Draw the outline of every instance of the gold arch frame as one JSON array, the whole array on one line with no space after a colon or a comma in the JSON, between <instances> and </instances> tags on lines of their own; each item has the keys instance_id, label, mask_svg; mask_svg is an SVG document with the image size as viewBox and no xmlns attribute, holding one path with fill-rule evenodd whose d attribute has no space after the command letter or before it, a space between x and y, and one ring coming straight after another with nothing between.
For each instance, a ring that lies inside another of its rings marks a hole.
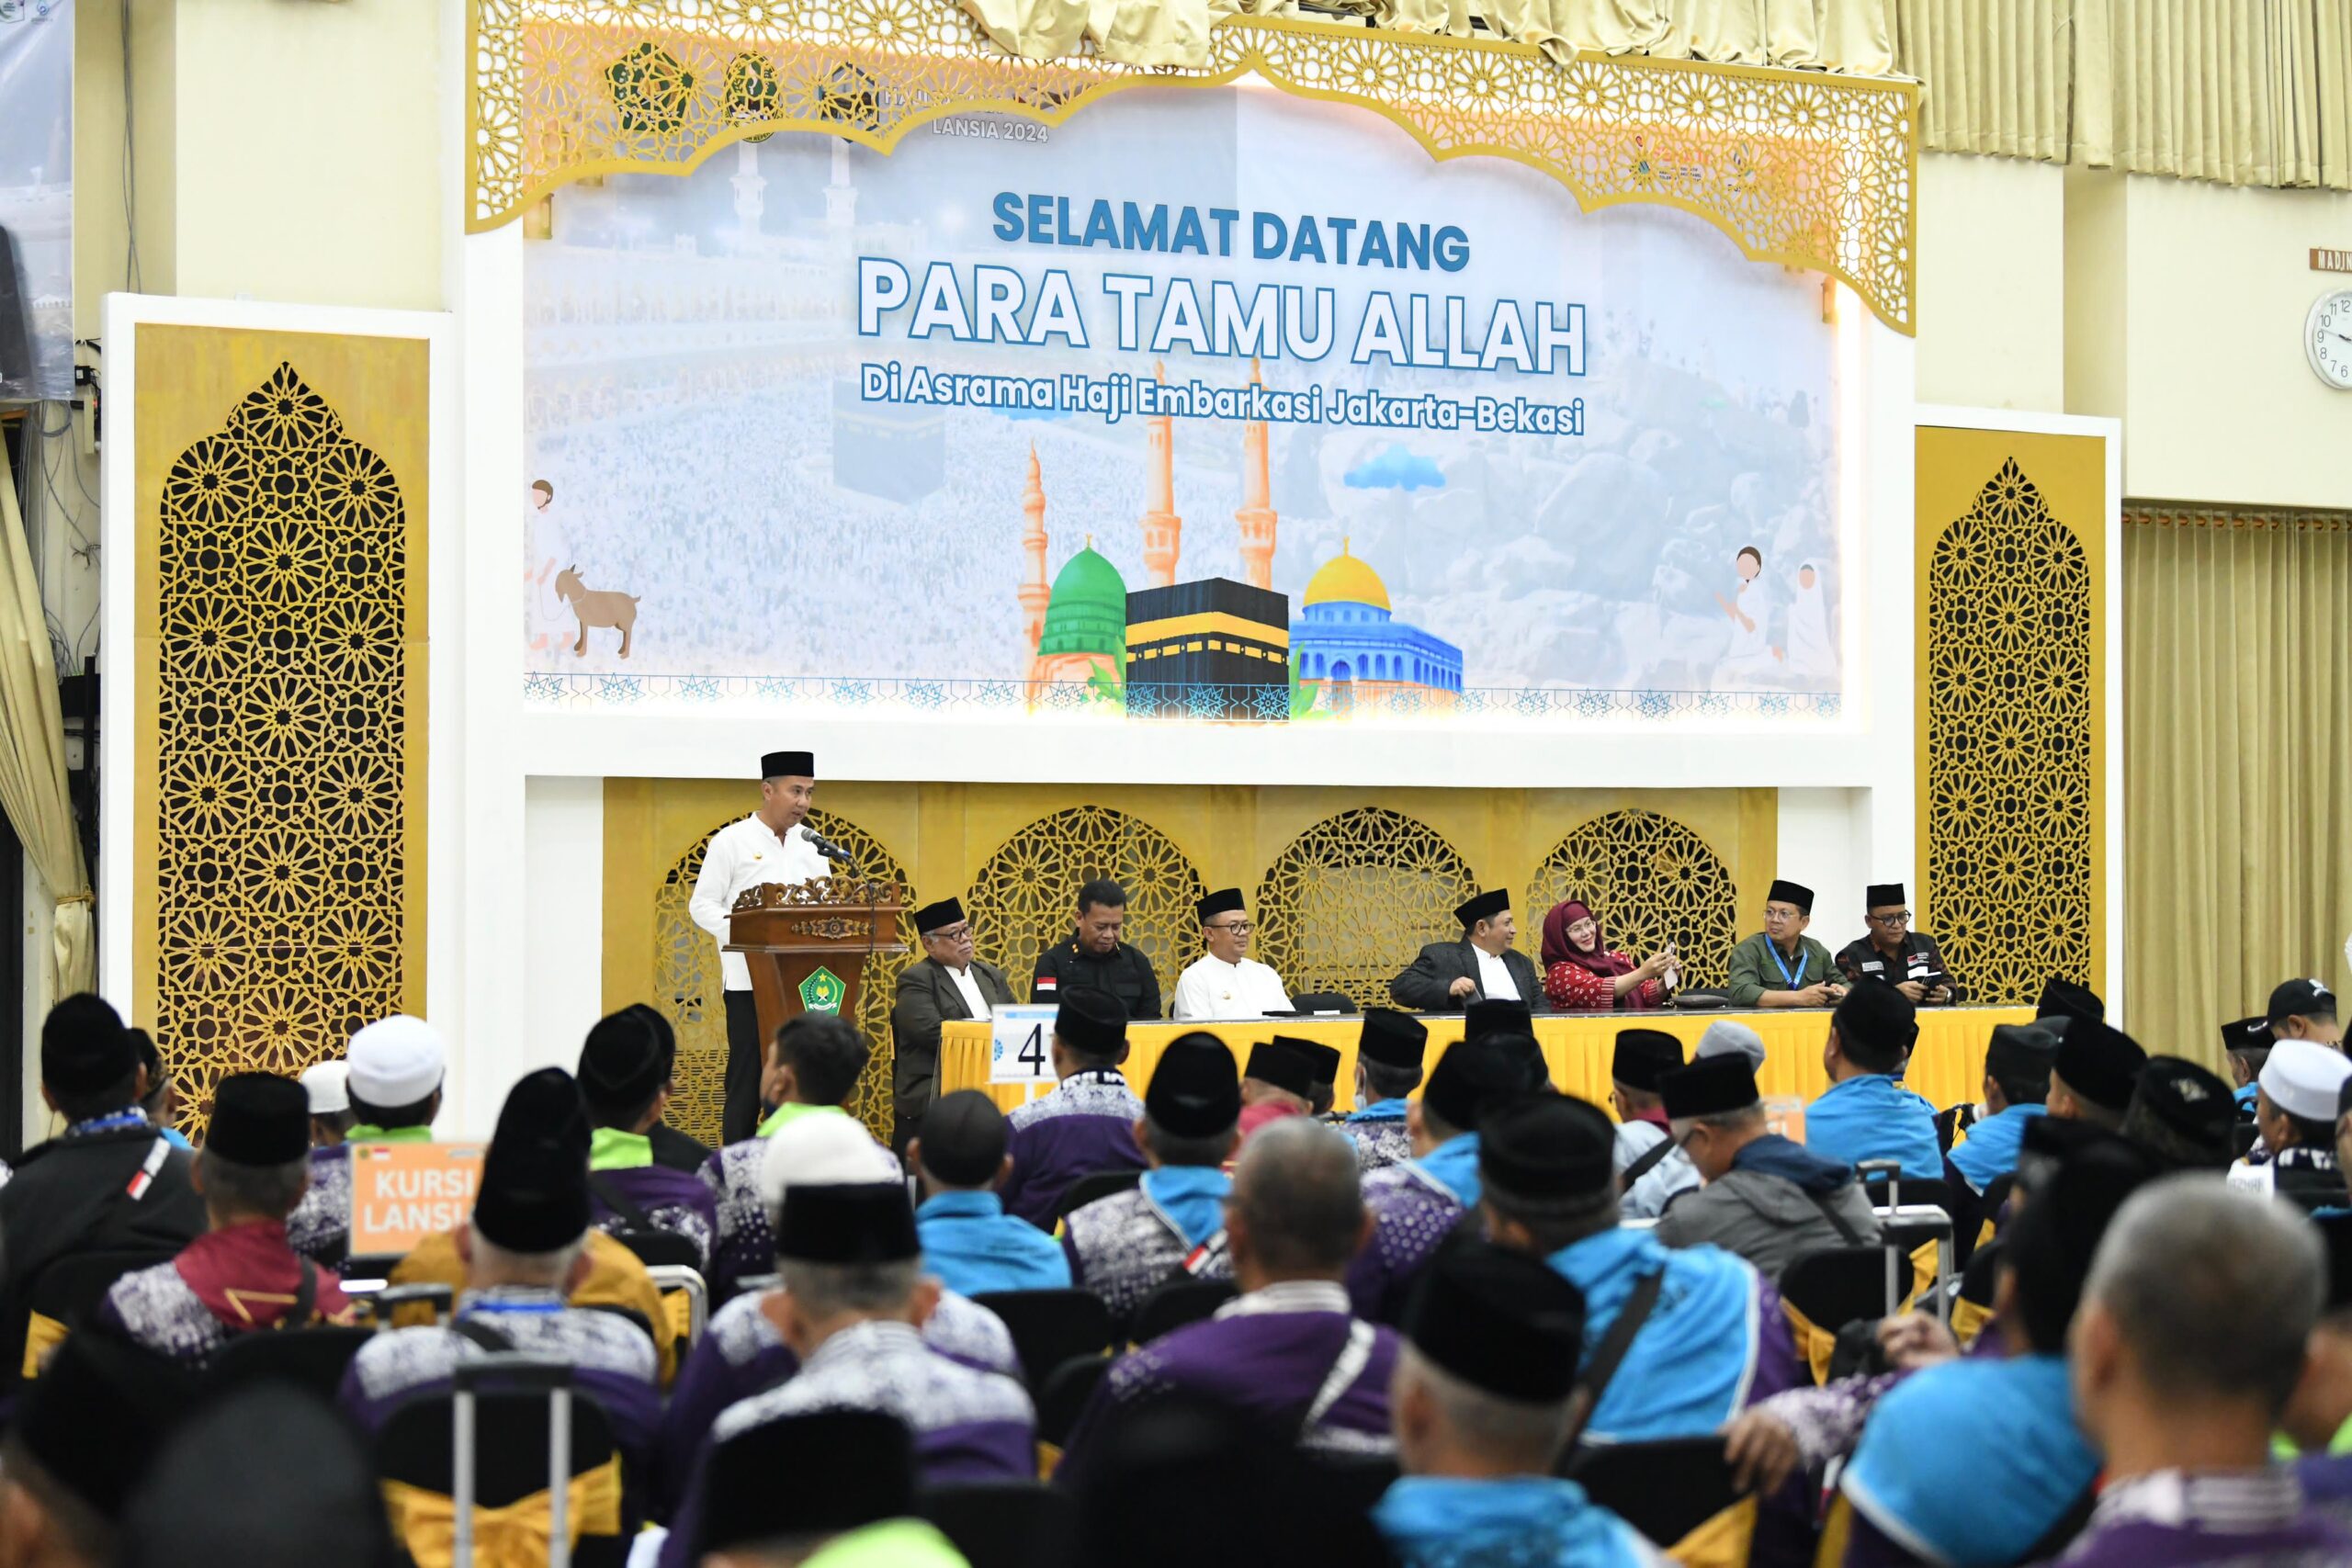
<instances>
[{"instance_id":1,"label":"gold arch frame","mask_svg":"<svg viewBox=\"0 0 2352 1568\"><path fill-rule=\"evenodd\" d=\"M731 142L788 130L838 135L887 153L910 130L951 114L993 111L1057 125L1114 93L1135 87L1220 87L1251 74L1293 96L1363 107L1392 121L1437 159L1491 154L1523 164L1563 185L1585 212L1630 201L1672 206L1712 222L1751 259L1819 270L1843 280L1894 331L1916 333L1917 84L1682 61L1581 55L1562 65L1531 44L1419 35L1305 19L1227 17L1209 31L1210 63L1201 68L1129 68L1089 53L1040 62L1005 53L946 0L473 0L468 51L467 231L495 230L571 180L624 171L684 175ZM678 66L665 107L647 123L617 112L605 75L622 56L650 43ZM729 99L729 63L748 54L765 61L775 107L798 111L760 119ZM849 66L867 85L851 115L827 86Z\"/></svg>"}]
</instances>

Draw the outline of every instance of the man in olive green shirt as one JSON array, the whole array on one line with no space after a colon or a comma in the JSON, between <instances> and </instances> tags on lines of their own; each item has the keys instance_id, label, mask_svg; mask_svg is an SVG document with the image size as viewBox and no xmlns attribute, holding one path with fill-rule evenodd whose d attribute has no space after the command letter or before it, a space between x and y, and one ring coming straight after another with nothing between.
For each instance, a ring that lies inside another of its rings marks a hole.
<instances>
[{"instance_id":1,"label":"man in olive green shirt","mask_svg":"<svg viewBox=\"0 0 2352 1568\"><path fill-rule=\"evenodd\" d=\"M1812 889L1778 878L1771 885L1765 908L1765 931L1744 941L1732 953L1728 967L1728 998L1734 1006L1772 1008L1829 1008L1844 997L1846 988L1825 945L1804 935L1814 900Z\"/></svg>"}]
</instances>

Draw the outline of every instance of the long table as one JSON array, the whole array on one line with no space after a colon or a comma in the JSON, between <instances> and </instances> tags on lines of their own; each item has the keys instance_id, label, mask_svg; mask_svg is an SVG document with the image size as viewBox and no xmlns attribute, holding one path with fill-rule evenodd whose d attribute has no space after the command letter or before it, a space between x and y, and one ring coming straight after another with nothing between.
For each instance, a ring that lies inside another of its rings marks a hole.
<instances>
[{"instance_id":1,"label":"long table","mask_svg":"<svg viewBox=\"0 0 2352 1568\"><path fill-rule=\"evenodd\" d=\"M1535 1032L1557 1088L1607 1108L1614 1037L1621 1028L1661 1028L1692 1045L1712 1021L1729 1016L1758 1032L1768 1054L1758 1081L1766 1098L1810 1100L1828 1087L1821 1055L1831 1015L1825 1010L1758 1010L1731 1013L1666 1012L1545 1015L1534 1020ZM2030 1008L1922 1010L1919 1036L1905 1082L1939 1108L1979 1099L1990 1032L1996 1024L2030 1021ZM1338 1109L1351 1109L1354 1061L1361 1019L1344 1018L1137 1023L1129 1029L1130 1055L1123 1071L1140 1095L1169 1041L1195 1030L1212 1032L1244 1060L1250 1046L1279 1033L1325 1043L1341 1052ZM943 1027L940 1092L982 1088L1007 1111L1053 1085L1051 1067L1033 1083L989 1083L990 1026L983 1021L955 1021ZM1462 1014L1425 1016L1435 1053L1462 1038Z\"/></svg>"}]
</instances>

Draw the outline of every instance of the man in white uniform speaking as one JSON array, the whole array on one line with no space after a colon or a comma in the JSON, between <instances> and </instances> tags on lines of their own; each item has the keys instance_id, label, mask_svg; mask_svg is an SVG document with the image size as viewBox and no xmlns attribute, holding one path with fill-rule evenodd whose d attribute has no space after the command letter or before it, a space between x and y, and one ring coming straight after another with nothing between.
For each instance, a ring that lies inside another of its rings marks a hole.
<instances>
[{"instance_id":1,"label":"man in white uniform speaking","mask_svg":"<svg viewBox=\"0 0 2352 1568\"><path fill-rule=\"evenodd\" d=\"M761 808L712 835L689 903L691 919L719 943L728 1042L722 1126L723 1141L730 1144L752 1137L758 1124L760 1083L764 1042L760 1039L749 966L743 955L722 951L729 941L729 914L740 894L764 884L794 885L828 874L828 862L809 841L802 823L811 807L815 785L813 755L807 751L777 751L762 757Z\"/></svg>"},{"instance_id":2,"label":"man in white uniform speaking","mask_svg":"<svg viewBox=\"0 0 2352 1568\"><path fill-rule=\"evenodd\" d=\"M1175 988L1171 1013L1176 1020L1257 1018L1270 1012L1288 1012L1293 1006L1283 981L1273 968L1248 958L1253 931L1238 887L1214 892L1195 904L1207 953L1184 970Z\"/></svg>"}]
</instances>

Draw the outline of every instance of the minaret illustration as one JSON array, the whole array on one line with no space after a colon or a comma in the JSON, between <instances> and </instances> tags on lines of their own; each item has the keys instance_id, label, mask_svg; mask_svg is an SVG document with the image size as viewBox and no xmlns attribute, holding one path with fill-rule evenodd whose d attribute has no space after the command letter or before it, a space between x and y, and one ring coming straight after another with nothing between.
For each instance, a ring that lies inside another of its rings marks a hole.
<instances>
[{"instance_id":1,"label":"minaret illustration","mask_svg":"<svg viewBox=\"0 0 2352 1568\"><path fill-rule=\"evenodd\" d=\"M1238 525L1239 550L1250 586L1270 591L1272 557L1275 551L1277 514L1271 505L1267 423L1261 420L1245 423L1242 464L1243 502L1234 515ZM1260 363L1253 357L1251 387L1263 386Z\"/></svg>"},{"instance_id":2,"label":"minaret illustration","mask_svg":"<svg viewBox=\"0 0 2352 1568\"><path fill-rule=\"evenodd\" d=\"M1144 561L1152 587L1172 586L1181 549L1182 518L1174 513L1172 459L1172 416L1163 413L1148 419L1150 456L1148 506L1141 521ZM1155 363L1155 378L1165 383L1164 364Z\"/></svg>"},{"instance_id":3,"label":"minaret illustration","mask_svg":"<svg viewBox=\"0 0 2352 1568\"><path fill-rule=\"evenodd\" d=\"M1027 482L1022 503L1025 521L1022 542L1028 570L1018 595L1023 611L1026 640L1033 661L1038 651L1052 592L1046 575L1047 536L1044 525L1046 503L1038 458L1034 442L1030 446Z\"/></svg>"}]
</instances>

